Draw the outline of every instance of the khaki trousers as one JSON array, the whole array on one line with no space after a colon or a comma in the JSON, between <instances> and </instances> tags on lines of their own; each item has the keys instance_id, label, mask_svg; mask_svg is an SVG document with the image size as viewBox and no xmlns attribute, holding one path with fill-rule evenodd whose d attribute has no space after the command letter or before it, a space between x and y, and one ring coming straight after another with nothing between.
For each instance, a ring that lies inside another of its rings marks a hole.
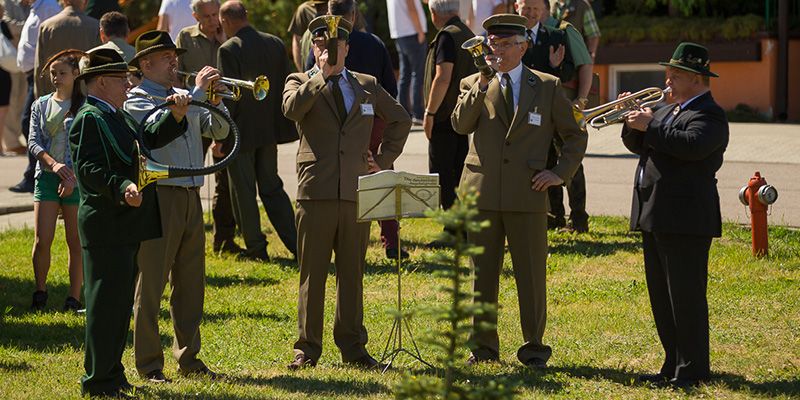
<instances>
[{"instance_id":1,"label":"khaki trousers","mask_svg":"<svg viewBox=\"0 0 800 400\"><path fill-rule=\"evenodd\" d=\"M547 215L542 213L505 212L480 210L476 220L489 220L490 226L477 233L469 234L468 239L476 245L484 247L484 253L472 258L475 271L474 289L479 293L475 300L496 305L498 301L499 279L503 263L505 238L507 238L517 287L523 342L517 353L518 358L523 364L535 357L547 361L551 354L551 348L541 343L546 323L546 262L548 249L547 242ZM499 359L499 339L496 328L475 333L472 338L475 346L471 354L480 359ZM474 318L475 327L484 321L496 326L497 318L496 314L478 316Z\"/></svg>"},{"instance_id":2,"label":"khaki trousers","mask_svg":"<svg viewBox=\"0 0 800 400\"><path fill-rule=\"evenodd\" d=\"M322 352L323 318L325 295L325 286L332 253L335 252L336 296L336 307L333 332L334 340L342 355L343 362L353 361L368 354L365 347L368 338L366 329L363 324L363 289L362 282L369 231L369 223L356 223L356 202L333 200L299 200L297 206L298 250L300 277L298 308L298 339L294 345L295 354L303 354L314 360L319 360Z\"/></svg>"},{"instance_id":3,"label":"khaki trousers","mask_svg":"<svg viewBox=\"0 0 800 400\"><path fill-rule=\"evenodd\" d=\"M201 347L200 325L203 314L205 275L203 214L198 190L171 186L158 186L157 189L163 236L157 239L142 242L138 258L139 270L134 301L134 350L137 370L141 375L164 367L164 359L158 327L161 297L168 280L171 288L170 301L170 313L174 329L173 354L182 372L189 372L205 366L197 357Z\"/></svg>"}]
</instances>

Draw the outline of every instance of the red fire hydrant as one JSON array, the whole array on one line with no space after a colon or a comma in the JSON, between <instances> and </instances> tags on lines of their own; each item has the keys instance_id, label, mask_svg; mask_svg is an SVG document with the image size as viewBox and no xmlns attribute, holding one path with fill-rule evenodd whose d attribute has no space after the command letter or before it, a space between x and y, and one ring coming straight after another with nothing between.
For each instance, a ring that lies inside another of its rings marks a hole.
<instances>
[{"instance_id":1,"label":"red fire hydrant","mask_svg":"<svg viewBox=\"0 0 800 400\"><path fill-rule=\"evenodd\" d=\"M752 246L752 252L754 256L759 257L764 256L768 254L768 230L767 215L768 207L776 201L778 196L777 190L772 186L767 184L766 180L761 176L759 171L756 171L754 176L749 180L748 184L740 189L739 194L739 199L742 204L749 207L751 216Z\"/></svg>"}]
</instances>

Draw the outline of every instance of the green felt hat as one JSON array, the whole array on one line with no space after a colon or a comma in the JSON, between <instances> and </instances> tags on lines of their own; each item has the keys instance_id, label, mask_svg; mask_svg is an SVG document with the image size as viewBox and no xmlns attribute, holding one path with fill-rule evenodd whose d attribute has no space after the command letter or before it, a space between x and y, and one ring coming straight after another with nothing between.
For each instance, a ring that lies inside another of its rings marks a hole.
<instances>
[{"instance_id":1,"label":"green felt hat","mask_svg":"<svg viewBox=\"0 0 800 400\"><path fill-rule=\"evenodd\" d=\"M312 35L312 37L318 37L324 35L328 31L327 19L335 16L329 15L323 15L313 19L309 24L308 29ZM340 18L338 24L338 38L342 40L347 40L352 29L352 24L344 18Z\"/></svg>"},{"instance_id":2,"label":"green felt hat","mask_svg":"<svg viewBox=\"0 0 800 400\"><path fill-rule=\"evenodd\" d=\"M87 52L86 57L80 63L80 73L75 80L85 79L94 76L106 74L136 72L137 69L128 65L116 50L109 48L100 48Z\"/></svg>"},{"instance_id":3,"label":"green felt hat","mask_svg":"<svg viewBox=\"0 0 800 400\"><path fill-rule=\"evenodd\" d=\"M711 77L718 77L718 75L710 71L709 66L709 57L707 48L699 44L688 42L683 42L678 45L669 62L659 62L660 65L672 67L681 69L698 74Z\"/></svg>"},{"instance_id":4,"label":"green felt hat","mask_svg":"<svg viewBox=\"0 0 800 400\"><path fill-rule=\"evenodd\" d=\"M135 42L135 46L136 54L130 62L130 65L138 67L138 62L141 57L160 51L167 50L175 50L178 56L186 52L186 49L178 48L174 43L169 35L166 31L153 30L145 32L138 36Z\"/></svg>"},{"instance_id":5,"label":"green felt hat","mask_svg":"<svg viewBox=\"0 0 800 400\"><path fill-rule=\"evenodd\" d=\"M517 35L525 35L526 31L527 18L516 14L495 14L484 20L482 26L490 37L491 35L503 37Z\"/></svg>"}]
</instances>

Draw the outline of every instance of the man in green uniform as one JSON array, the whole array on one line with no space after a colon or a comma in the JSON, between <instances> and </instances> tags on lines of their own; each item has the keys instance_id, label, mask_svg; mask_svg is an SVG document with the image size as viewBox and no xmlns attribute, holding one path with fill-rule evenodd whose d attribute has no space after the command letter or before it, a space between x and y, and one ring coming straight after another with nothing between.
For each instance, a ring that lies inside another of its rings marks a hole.
<instances>
[{"instance_id":1,"label":"man in green uniform","mask_svg":"<svg viewBox=\"0 0 800 400\"><path fill-rule=\"evenodd\" d=\"M71 150L81 195L78 213L79 234L83 250L86 301L85 374L81 379L82 394L122 396L132 387L126 380L121 359L126 343L132 308L135 278L137 271L136 257L141 241L159 237L162 232L154 184L140 191L137 185L137 161L134 155L138 125L122 108L129 87L127 74L136 69L130 68L115 50L102 48L89 52L87 60L82 61L81 73L76 80L85 82L88 94L85 104L78 110L70 131ZM142 145L152 148L163 146L184 132L187 126L185 118L190 97L185 95L174 95L167 98L177 103L163 117L148 124L141 139Z\"/></svg>"}]
</instances>

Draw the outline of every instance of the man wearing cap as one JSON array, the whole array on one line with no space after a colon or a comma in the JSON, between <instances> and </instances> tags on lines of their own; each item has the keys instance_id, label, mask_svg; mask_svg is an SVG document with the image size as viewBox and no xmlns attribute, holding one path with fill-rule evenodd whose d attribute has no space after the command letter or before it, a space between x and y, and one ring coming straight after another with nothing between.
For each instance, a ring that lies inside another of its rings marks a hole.
<instances>
[{"instance_id":1,"label":"man wearing cap","mask_svg":"<svg viewBox=\"0 0 800 400\"><path fill-rule=\"evenodd\" d=\"M460 134L473 134L460 185L478 189L478 220L489 220L489 227L468 237L470 241L484 248L484 252L471 258L476 269L475 291L479 292L476 301L497 304L499 277L504 256L504 243L507 238L517 286L523 342L516 355L520 362L532 368L544 368L552 350L542 342L546 320L545 264L547 257L547 188L568 181L581 161L586 148L587 136L578 126L573 116L570 105L557 78L527 68L520 61L527 48L525 17L512 14L500 14L488 18L483 25L488 31L488 46L494 53L486 59L497 73L491 78L481 73L469 76L461 81L461 94L452 115L453 128ZM496 328L476 332L472 338L474 346L468 363L499 359L499 340ZM553 169L546 169L548 147L554 135L559 135L564 141L561 155ZM475 327L484 322L496 325L496 314L474 318Z\"/></svg>"},{"instance_id":2,"label":"man wearing cap","mask_svg":"<svg viewBox=\"0 0 800 400\"><path fill-rule=\"evenodd\" d=\"M89 53L76 80L85 82L88 94L86 102L78 111L70 130L70 144L81 196L78 213L79 233L83 249L85 298L86 302L85 374L81 379L82 393L92 395L118 395L131 388L125 376L121 358L126 344L137 271L137 258L140 242L161 236L161 227L157 196L153 184L140 191L137 185L137 161L134 156L138 123L122 109L128 87L127 73L136 70L128 66L115 50L103 48ZM158 119L148 122L141 138L145 147L159 148L185 132L189 96L177 94L167 98L177 103Z\"/></svg>"},{"instance_id":3,"label":"man wearing cap","mask_svg":"<svg viewBox=\"0 0 800 400\"><path fill-rule=\"evenodd\" d=\"M218 49L218 65L223 76L238 79L253 81L257 76L265 75L270 83L270 90L266 98L261 101L256 100L251 93L244 93L239 101L224 101L241 134L241 151L227 168L235 218L244 239L246 251L240 254L245 258L262 261L268 260L267 241L261 229L261 220L257 197L261 199L268 218L292 258L296 253L297 233L291 201L278 174L277 144L297 140L296 128L281 112L281 93L290 68L283 42L276 36L257 31L250 25L246 8L239 0L228 0L222 6L219 14L221 26L229 39ZM230 146L230 141L226 141L222 151L226 152Z\"/></svg>"},{"instance_id":4,"label":"man wearing cap","mask_svg":"<svg viewBox=\"0 0 800 400\"><path fill-rule=\"evenodd\" d=\"M712 238L721 236L720 204L715 175L723 163L723 154L728 144L729 130L725 112L713 99L709 86L710 77L717 77L709 68L708 50L701 45L685 42L678 45L670 61L658 63L666 67L666 86L671 89L670 104L656 111L649 109L629 113L622 131L623 144L640 158L635 176L630 226L632 230L641 231L646 278L652 311L659 337L665 352L665 359L659 372L653 375L641 375L641 381L685 385L708 379L710 374L708 306L706 296L708 273L708 256Z\"/></svg>"},{"instance_id":5,"label":"man wearing cap","mask_svg":"<svg viewBox=\"0 0 800 400\"><path fill-rule=\"evenodd\" d=\"M329 51L324 34L328 30L323 16L310 22L309 29L314 38L315 68L304 73L295 73L288 76L283 96L283 110L286 116L297 123L300 139L297 157L298 185L297 201L298 253L300 276L298 308L298 339L294 345L295 358L288 367L292 370L316 365L322 352L323 314L326 282L332 252L334 252L337 284L337 300L333 331L334 339L344 362L367 368L377 368L379 363L366 351L367 331L363 324L363 291L362 282L370 224L356 222L356 192L358 176L389 168L402 151L411 125L407 112L379 85L374 77L349 71L343 64L348 52L347 38L352 27L349 21L342 19L338 28L336 65L328 64ZM371 128L376 115L386 123L379 152L373 155L369 150Z\"/></svg>"},{"instance_id":6,"label":"man wearing cap","mask_svg":"<svg viewBox=\"0 0 800 400\"><path fill-rule=\"evenodd\" d=\"M160 201L159 207L162 218L162 237L142 242L139 254L139 268L134 305L134 349L137 369L140 375L154 382L167 382L163 372L164 360L158 328L161 297L168 280L171 288L170 308L175 334L172 349L181 375L202 374L215 376L197 356L200 350L200 324L203 312L205 277L205 236L202 206L199 191L204 183L202 175L161 180L155 184ZM142 71L143 79L139 86L131 90L124 108L139 122L162 101L147 96L166 97L174 93L188 95L187 90L172 87L177 80L178 55L185 53L185 49L177 48L166 31L149 31L140 35L135 42L137 52L131 63ZM191 107L186 115L187 127L183 134L163 147L151 151L152 156L161 163L183 167L201 167L204 163L202 136L220 140L227 136L229 127L219 121L209 110L199 107ZM193 101L207 101L206 91L211 84L216 90L228 90L218 80L220 76L215 68L206 65L197 74L191 94ZM207 100L223 111L227 111L218 97ZM152 117L157 119L169 110L160 110Z\"/></svg>"}]
</instances>

